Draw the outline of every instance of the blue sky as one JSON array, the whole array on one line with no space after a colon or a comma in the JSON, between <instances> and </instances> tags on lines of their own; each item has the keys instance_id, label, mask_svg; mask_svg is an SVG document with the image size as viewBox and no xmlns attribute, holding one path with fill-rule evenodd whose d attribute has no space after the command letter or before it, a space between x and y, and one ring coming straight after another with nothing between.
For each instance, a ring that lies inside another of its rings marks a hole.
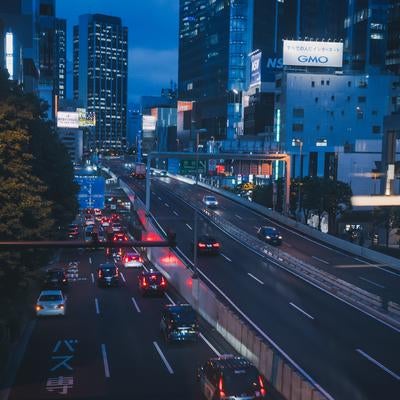
<instances>
[{"instance_id":1,"label":"blue sky","mask_svg":"<svg viewBox=\"0 0 400 400\"><path fill-rule=\"evenodd\" d=\"M136 102L141 95L159 95L161 87L168 87L171 79L177 82L178 56L178 24L179 0L57 0L57 7L56 11L57 17L67 19L68 35L67 39L68 47L68 60L72 62L72 26L77 24L79 15L89 13L100 13L120 17L124 25L128 27L129 36L128 85L128 102Z\"/></svg>"}]
</instances>

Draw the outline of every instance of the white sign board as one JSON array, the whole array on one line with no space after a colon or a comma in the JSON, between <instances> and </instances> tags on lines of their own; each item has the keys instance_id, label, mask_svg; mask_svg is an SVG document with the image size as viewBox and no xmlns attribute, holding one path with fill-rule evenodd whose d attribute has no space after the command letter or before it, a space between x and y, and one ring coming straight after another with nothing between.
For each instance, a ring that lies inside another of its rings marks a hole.
<instances>
[{"instance_id":1,"label":"white sign board","mask_svg":"<svg viewBox=\"0 0 400 400\"><path fill-rule=\"evenodd\" d=\"M77 112L63 112L59 111L57 114L57 127L62 128L79 128L79 113Z\"/></svg>"},{"instance_id":2,"label":"white sign board","mask_svg":"<svg viewBox=\"0 0 400 400\"><path fill-rule=\"evenodd\" d=\"M293 66L306 66L329 67L342 67L343 61L343 43L337 42L298 41L289 40L283 40L283 64Z\"/></svg>"}]
</instances>

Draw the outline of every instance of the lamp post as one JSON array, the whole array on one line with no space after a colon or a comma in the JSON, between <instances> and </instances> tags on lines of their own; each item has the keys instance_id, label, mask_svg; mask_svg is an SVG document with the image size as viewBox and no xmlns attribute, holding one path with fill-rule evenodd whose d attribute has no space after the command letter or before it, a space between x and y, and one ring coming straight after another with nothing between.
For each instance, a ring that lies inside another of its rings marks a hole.
<instances>
[{"instance_id":1,"label":"lamp post","mask_svg":"<svg viewBox=\"0 0 400 400\"><path fill-rule=\"evenodd\" d=\"M198 221L198 212L196 206L194 209L194 232L193 257L194 255L193 262L193 272L192 279L198 279L197 264L198 264L197 243L198 233L197 235ZM199 139L199 132L197 132L196 135L196 144L195 173L195 184L197 187L198 183L198 174L199 176L198 167L199 159L198 155Z\"/></svg>"}]
</instances>

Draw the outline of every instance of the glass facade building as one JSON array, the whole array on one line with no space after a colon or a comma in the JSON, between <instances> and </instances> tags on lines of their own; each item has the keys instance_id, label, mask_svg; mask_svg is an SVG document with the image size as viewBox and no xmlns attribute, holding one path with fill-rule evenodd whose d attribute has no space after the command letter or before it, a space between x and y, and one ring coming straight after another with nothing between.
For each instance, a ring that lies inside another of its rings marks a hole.
<instances>
[{"instance_id":1,"label":"glass facade building","mask_svg":"<svg viewBox=\"0 0 400 400\"><path fill-rule=\"evenodd\" d=\"M55 74L54 83L54 91L57 96L61 99L66 97L66 65L67 61L66 56L66 50L67 46L66 41L66 19L56 19L55 24L55 61L54 70Z\"/></svg>"},{"instance_id":2,"label":"glass facade building","mask_svg":"<svg viewBox=\"0 0 400 400\"><path fill-rule=\"evenodd\" d=\"M79 25L74 26L73 51L74 58L73 65L73 83L74 99L82 99L88 112L94 112L96 116L96 125L94 135L91 139L89 146L100 151L112 149L120 149L126 146L127 122L127 76L128 54L127 50L128 32L127 28L122 26L121 18L98 14L86 14L79 17Z\"/></svg>"}]
</instances>

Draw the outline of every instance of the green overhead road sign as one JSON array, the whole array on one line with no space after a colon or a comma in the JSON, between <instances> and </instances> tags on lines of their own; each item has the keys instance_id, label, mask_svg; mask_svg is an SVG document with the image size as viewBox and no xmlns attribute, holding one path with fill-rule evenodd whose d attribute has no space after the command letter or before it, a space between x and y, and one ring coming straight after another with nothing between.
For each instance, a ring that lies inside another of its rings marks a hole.
<instances>
[{"instance_id":1,"label":"green overhead road sign","mask_svg":"<svg viewBox=\"0 0 400 400\"><path fill-rule=\"evenodd\" d=\"M196 160L181 160L180 165L180 174L183 175L195 175L196 173ZM198 160L198 173L201 174L205 174L206 172L206 161L204 160Z\"/></svg>"}]
</instances>

